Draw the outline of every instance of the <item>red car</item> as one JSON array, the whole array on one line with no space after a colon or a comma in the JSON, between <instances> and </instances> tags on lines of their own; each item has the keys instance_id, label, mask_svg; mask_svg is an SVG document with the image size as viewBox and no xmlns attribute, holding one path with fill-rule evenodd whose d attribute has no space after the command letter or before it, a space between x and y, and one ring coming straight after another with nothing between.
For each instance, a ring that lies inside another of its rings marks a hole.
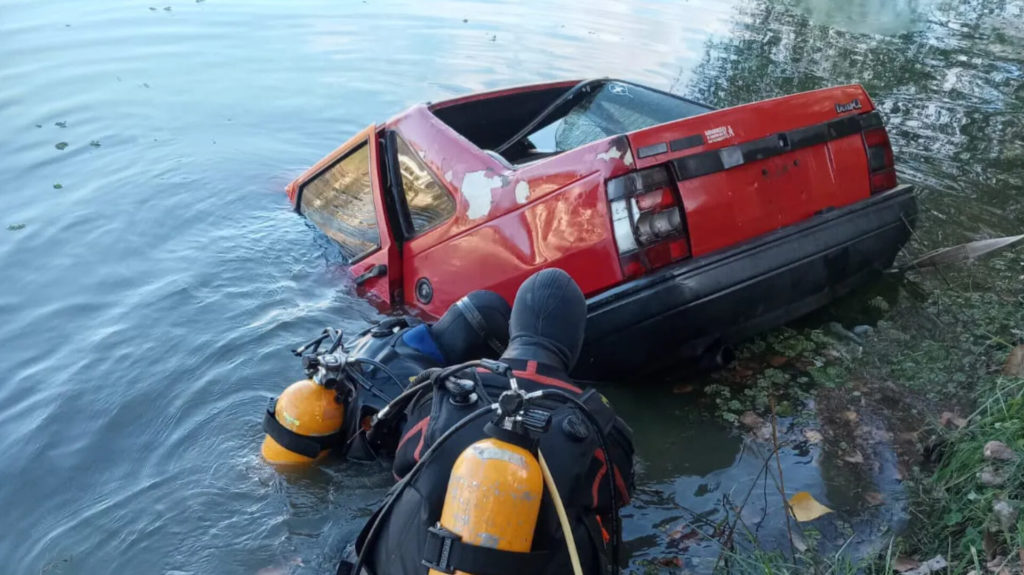
<instances>
[{"instance_id":1,"label":"red car","mask_svg":"<svg viewBox=\"0 0 1024 575\"><path fill-rule=\"evenodd\" d=\"M386 309L397 305L434 317L471 289L494 289L511 301L520 283L540 268L559 267L572 274L588 298L589 312L585 347L577 376L612 376L702 354L804 314L861 285L887 267L908 238L918 210L911 186L897 184L890 142L879 114L864 89L855 85L825 89L720 110L661 91L614 79L549 83L489 92L413 107L381 125L371 125L292 182L286 190L295 208L340 245L357 286Z\"/></svg>"}]
</instances>

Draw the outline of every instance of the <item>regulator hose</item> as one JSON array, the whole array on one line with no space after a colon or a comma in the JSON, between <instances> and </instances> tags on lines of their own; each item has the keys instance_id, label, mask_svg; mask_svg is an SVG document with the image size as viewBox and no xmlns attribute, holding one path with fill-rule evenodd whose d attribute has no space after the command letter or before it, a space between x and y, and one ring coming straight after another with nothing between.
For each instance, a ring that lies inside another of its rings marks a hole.
<instances>
[{"instance_id":1,"label":"regulator hose","mask_svg":"<svg viewBox=\"0 0 1024 575\"><path fill-rule=\"evenodd\" d=\"M583 575L575 540L561 497L545 459L543 454L538 447L538 460L542 473L544 481L550 493L565 539L567 549L573 569L574 575Z\"/></svg>"}]
</instances>

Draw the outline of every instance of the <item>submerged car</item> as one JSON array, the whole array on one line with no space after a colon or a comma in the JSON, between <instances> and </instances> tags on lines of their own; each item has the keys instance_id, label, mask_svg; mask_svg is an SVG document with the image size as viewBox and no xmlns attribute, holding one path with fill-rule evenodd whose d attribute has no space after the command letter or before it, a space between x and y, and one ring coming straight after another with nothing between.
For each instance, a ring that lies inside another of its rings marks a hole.
<instances>
[{"instance_id":1,"label":"submerged car","mask_svg":"<svg viewBox=\"0 0 1024 575\"><path fill-rule=\"evenodd\" d=\"M628 81L602 79L541 84L483 93L412 107L381 125L370 125L286 187L293 207L339 244L358 289L386 308L401 307L432 318L473 289L492 289L512 301L519 284L539 269L556 266L572 274L589 300L585 344L576 376L616 377L711 353L738 340L803 315L856 288L889 267L910 234L918 211L911 186L898 184L888 134L868 94L858 85L823 89L721 110Z\"/></svg>"}]
</instances>

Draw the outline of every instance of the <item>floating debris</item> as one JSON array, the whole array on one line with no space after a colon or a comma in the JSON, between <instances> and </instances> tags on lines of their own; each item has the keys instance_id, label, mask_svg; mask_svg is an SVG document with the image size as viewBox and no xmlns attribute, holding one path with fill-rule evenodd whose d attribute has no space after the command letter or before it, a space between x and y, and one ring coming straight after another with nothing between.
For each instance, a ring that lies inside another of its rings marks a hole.
<instances>
[{"instance_id":1,"label":"floating debris","mask_svg":"<svg viewBox=\"0 0 1024 575\"><path fill-rule=\"evenodd\" d=\"M815 500L811 494L805 491L801 491L793 495L789 500L790 509L794 518L799 522L808 522L834 511Z\"/></svg>"},{"instance_id":2,"label":"floating debris","mask_svg":"<svg viewBox=\"0 0 1024 575\"><path fill-rule=\"evenodd\" d=\"M67 148L69 144L66 142L64 142L63 141L56 144L55 143L55 148L58 150L63 150Z\"/></svg>"},{"instance_id":3,"label":"floating debris","mask_svg":"<svg viewBox=\"0 0 1024 575\"><path fill-rule=\"evenodd\" d=\"M10 225L7 227L8 231L18 231L24 229L27 225L23 223L19 224L14 224Z\"/></svg>"},{"instance_id":4,"label":"floating debris","mask_svg":"<svg viewBox=\"0 0 1024 575\"><path fill-rule=\"evenodd\" d=\"M97 140L93 140L89 142L89 144L90 146L95 147L97 148L101 146L101 143Z\"/></svg>"},{"instance_id":5,"label":"floating debris","mask_svg":"<svg viewBox=\"0 0 1024 575\"><path fill-rule=\"evenodd\" d=\"M53 188L58 190L63 188L62 184L60 183L55 183L54 185L53 183Z\"/></svg>"},{"instance_id":6,"label":"floating debris","mask_svg":"<svg viewBox=\"0 0 1024 575\"><path fill-rule=\"evenodd\" d=\"M66 128L67 126L67 121L58 121L60 122L55 122L54 126L61 128Z\"/></svg>"}]
</instances>

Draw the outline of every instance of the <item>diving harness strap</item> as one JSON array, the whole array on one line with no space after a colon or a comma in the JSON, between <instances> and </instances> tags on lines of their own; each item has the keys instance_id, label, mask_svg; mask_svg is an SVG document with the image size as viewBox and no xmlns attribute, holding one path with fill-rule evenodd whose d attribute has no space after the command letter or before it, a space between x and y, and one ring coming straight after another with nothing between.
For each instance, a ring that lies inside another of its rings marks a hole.
<instances>
[{"instance_id":1,"label":"diving harness strap","mask_svg":"<svg viewBox=\"0 0 1024 575\"><path fill-rule=\"evenodd\" d=\"M289 451L311 458L315 458L324 450L337 447L346 435L345 427L334 433L321 436L307 436L301 435L283 426L275 417L277 398L271 398L263 419L263 430L280 445Z\"/></svg>"},{"instance_id":2,"label":"diving harness strap","mask_svg":"<svg viewBox=\"0 0 1024 575\"><path fill-rule=\"evenodd\" d=\"M440 526L429 528L423 556L423 565L446 574L451 574L457 571L471 573L475 575L509 575L541 572L550 558L550 553L546 551L534 552L515 552L474 545L463 542L460 536Z\"/></svg>"}]
</instances>

